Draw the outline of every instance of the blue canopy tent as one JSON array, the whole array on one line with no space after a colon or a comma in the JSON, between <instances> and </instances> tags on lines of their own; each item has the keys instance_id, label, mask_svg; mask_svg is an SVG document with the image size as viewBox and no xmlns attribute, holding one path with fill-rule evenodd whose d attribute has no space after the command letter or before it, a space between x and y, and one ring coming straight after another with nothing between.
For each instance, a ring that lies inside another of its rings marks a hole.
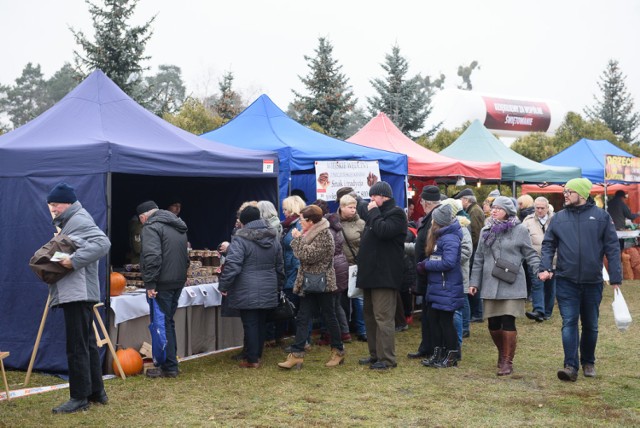
<instances>
[{"instance_id":1,"label":"blue canopy tent","mask_svg":"<svg viewBox=\"0 0 640 428\"><path fill-rule=\"evenodd\" d=\"M593 183L604 183L605 165L605 156L610 155L632 157L634 156L618 147L606 140L591 140L583 138L567 148L553 156L541 162L543 165L558 166L569 166L580 167L582 170L582 177L587 178Z\"/></svg>"},{"instance_id":2,"label":"blue canopy tent","mask_svg":"<svg viewBox=\"0 0 640 428\"><path fill-rule=\"evenodd\" d=\"M202 137L238 147L277 151L279 158L280 169L279 180L279 195L281 200L287 197L292 189L302 189L310 202L315 200L315 184L314 161L335 160L351 160L378 161L382 180L387 181L392 187L397 204L404 207L406 198L407 155L365 147L340 140L315 132L292 119L273 103L267 95L262 95L234 119L218 129L205 133Z\"/></svg>"},{"instance_id":3,"label":"blue canopy tent","mask_svg":"<svg viewBox=\"0 0 640 428\"><path fill-rule=\"evenodd\" d=\"M127 224L138 202L155 198L160 204L169 191L180 195L184 206L182 217L190 228L191 243L212 246L227 238L232 227L236 209L242 201L251 198L277 200L277 156L274 152L246 150L208 141L177 128L139 106L99 70L94 72L58 103L33 121L0 137L0 261L0 349L12 352L5 362L10 368L27 368L48 292L47 287L28 268L29 259L37 249L51 238L54 231L46 203L46 194L57 182L65 181L75 187L79 200L94 218L99 227L107 231L112 241L111 258L123 257L128 241ZM49 313L34 368L42 371L64 373L67 369L62 311L54 310ZM103 301L106 297L107 261L102 259L100 272ZM263 173L265 161L274 164L274 172ZM194 233L200 226L203 233Z\"/></svg>"}]
</instances>

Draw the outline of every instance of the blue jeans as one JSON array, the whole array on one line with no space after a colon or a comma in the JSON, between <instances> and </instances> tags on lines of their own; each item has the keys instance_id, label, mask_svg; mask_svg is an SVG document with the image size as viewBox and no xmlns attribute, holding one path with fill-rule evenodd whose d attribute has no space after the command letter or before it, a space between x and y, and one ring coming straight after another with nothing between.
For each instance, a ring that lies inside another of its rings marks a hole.
<instances>
[{"instance_id":1,"label":"blue jeans","mask_svg":"<svg viewBox=\"0 0 640 428\"><path fill-rule=\"evenodd\" d=\"M470 321L469 323L471 311L470 310L470 304L467 295L465 295L463 299L462 318L462 331L465 332L470 332Z\"/></svg>"},{"instance_id":2,"label":"blue jeans","mask_svg":"<svg viewBox=\"0 0 640 428\"><path fill-rule=\"evenodd\" d=\"M364 321L363 308L363 297L358 297L350 299L353 304L353 313L352 311L353 318L353 322L356 330L356 334L361 336L366 335L366 329Z\"/></svg>"},{"instance_id":3,"label":"blue jeans","mask_svg":"<svg viewBox=\"0 0 640 428\"><path fill-rule=\"evenodd\" d=\"M166 352L166 361L161 367L162 371L173 372L178 372L177 349L177 343L176 338L174 316L178 306L178 301L182 291L181 287L179 289L169 290L158 290L157 295L155 299L160 309L165 314L165 327L167 343L165 348Z\"/></svg>"},{"instance_id":4,"label":"blue jeans","mask_svg":"<svg viewBox=\"0 0 640 428\"><path fill-rule=\"evenodd\" d=\"M546 318L550 318L552 314L555 301L556 287L556 282L555 278L543 282L534 275L532 275L532 285L531 294L533 307L533 311L543 314Z\"/></svg>"},{"instance_id":5,"label":"blue jeans","mask_svg":"<svg viewBox=\"0 0 640 428\"><path fill-rule=\"evenodd\" d=\"M564 365L579 370L579 364L595 364L595 351L598 335L598 328L599 308L602 298L603 284L578 284L562 278L556 278L556 295L562 320L562 339L564 351ZM579 330L578 319L582 322L582 335Z\"/></svg>"},{"instance_id":6,"label":"blue jeans","mask_svg":"<svg viewBox=\"0 0 640 428\"><path fill-rule=\"evenodd\" d=\"M458 343L458 349L461 350L463 339L463 313L462 309L461 309L454 311L453 319L453 323L456 331Z\"/></svg>"}]
</instances>

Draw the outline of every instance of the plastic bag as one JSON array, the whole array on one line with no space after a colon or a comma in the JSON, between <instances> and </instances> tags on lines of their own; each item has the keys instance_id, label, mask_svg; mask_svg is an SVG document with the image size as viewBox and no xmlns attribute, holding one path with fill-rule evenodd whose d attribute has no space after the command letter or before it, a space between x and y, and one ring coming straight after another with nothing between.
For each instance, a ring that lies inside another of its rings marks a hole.
<instances>
[{"instance_id":1,"label":"plastic bag","mask_svg":"<svg viewBox=\"0 0 640 428\"><path fill-rule=\"evenodd\" d=\"M147 298L150 305L150 312L151 322L149 325L152 341L152 355L154 364L157 368L166 362L166 351L167 341L165 325L165 315L161 310L156 300Z\"/></svg>"},{"instance_id":2,"label":"plastic bag","mask_svg":"<svg viewBox=\"0 0 640 428\"><path fill-rule=\"evenodd\" d=\"M632 318L629 310L625 300L619 288L616 288L614 294L614 299L612 304L613 312L615 323L617 327L620 331L626 331L632 322Z\"/></svg>"},{"instance_id":3,"label":"plastic bag","mask_svg":"<svg viewBox=\"0 0 640 428\"><path fill-rule=\"evenodd\" d=\"M349 268L348 292L348 297L353 298L362 297L363 295L362 289L356 287L358 269L357 265L350 265Z\"/></svg>"}]
</instances>

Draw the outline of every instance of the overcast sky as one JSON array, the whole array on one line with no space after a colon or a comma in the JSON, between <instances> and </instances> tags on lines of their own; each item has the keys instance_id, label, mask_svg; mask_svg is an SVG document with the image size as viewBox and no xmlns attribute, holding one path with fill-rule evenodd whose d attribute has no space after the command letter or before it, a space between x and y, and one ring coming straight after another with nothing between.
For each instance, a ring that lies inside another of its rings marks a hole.
<instances>
[{"instance_id":1,"label":"overcast sky","mask_svg":"<svg viewBox=\"0 0 640 428\"><path fill-rule=\"evenodd\" d=\"M216 93L218 80L227 70L235 74L234 88L250 101L266 92L283 110L294 99L290 89L304 90L298 76L309 73L304 55L313 56L320 36L328 37L334 47L334 57L343 67L361 106L366 107L366 97L374 94L369 80L385 75L380 65L395 43L410 63L409 73L436 76L444 72L449 88L461 83L456 68L477 59L481 68L472 73L474 91L517 98L533 98L557 100L568 110L582 112L583 106L593 104L593 94L599 94L597 82L609 59L617 59L623 72L627 75L626 84L636 103L636 110L640 110L640 57L637 44L640 39L640 0L544 0L530 1L496 0L432 1L326 0L322 2L246 0L219 1L201 0L140 0L132 23L140 24L157 15L153 25L154 33L146 48L153 74L161 63L180 66L189 92L197 96ZM2 59L0 67L0 84L13 84L28 62L40 64L47 79L67 61L72 62L75 45L69 26L83 31L93 39L92 23L84 0L0 0Z\"/></svg>"}]
</instances>

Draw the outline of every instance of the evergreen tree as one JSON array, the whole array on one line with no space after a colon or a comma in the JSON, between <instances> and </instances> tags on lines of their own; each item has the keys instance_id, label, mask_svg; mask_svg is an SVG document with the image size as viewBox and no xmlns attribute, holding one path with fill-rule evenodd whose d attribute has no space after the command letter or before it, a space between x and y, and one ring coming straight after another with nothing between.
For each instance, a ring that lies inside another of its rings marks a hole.
<instances>
[{"instance_id":1,"label":"evergreen tree","mask_svg":"<svg viewBox=\"0 0 640 428\"><path fill-rule=\"evenodd\" d=\"M634 111L634 102L625 85L626 76L622 74L617 60L610 60L598 83L601 93L602 99L598 99L594 94L595 105L584 109L585 114L592 119L600 119L618 136L628 143L635 143L638 136L636 130L640 124L640 115Z\"/></svg>"},{"instance_id":2,"label":"evergreen tree","mask_svg":"<svg viewBox=\"0 0 640 428\"><path fill-rule=\"evenodd\" d=\"M403 133L409 136L412 132L416 132L423 128L426 119L431 111L430 103L431 89L429 78L422 78L419 74L409 79L407 76L409 65L408 61L400 55L400 48L395 44L391 53L385 56L386 63L380 65L387 74L385 78L377 78L370 81L377 93L376 97L367 97L369 114L373 117L383 111Z\"/></svg>"},{"instance_id":3,"label":"evergreen tree","mask_svg":"<svg viewBox=\"0 0 640 428\"><path fill-rule=\"evenodd\" d=\"M473 60L468 67L460 66L458 68L457 75L461 77L463 82L463 85L458 85L458 89L467 90L471 91L473 87L471 81L471 75L474 69L480 69L478 62Z\"/></svg>"},{"instance_id":4,"label":"evergreen tree","mask_svg":"<svg viewBox=\"0 0 640 428\"><path fill-rule=\"evenodd\" d=\"M86 76L96 69L100 69L125 92L136 99L145 99L145 94L140 94L138 86L143 82L142 72L149 69L141 64L150 58L144 55L145 46L152 34L151 25L155 17L141 26L129 27L128 23L139 0L104 0L104 9L86 0L92 17L95 34L95 42L90 41L82 31L71 30L77 43L83 52L74 51L76 67Z\"/></svg>"},{"instance_id":5,"label":"evergreen tree","mask_svg":"<svg viewBox=\"0 0 640 428\"><path fill-rule=\"evenodd\" d=\"M186 89L182 80L180 67L173 65L160 65L158 73L154 76L145 78L145 87L143 91L149 96L148 100L144 103L147 108L155 114L161 117L166 113L173 114L178 112L184 101Z\"/></svg>"},{"instance_id":6,"label":"evergreen tree","mask_svg":"<svg viewBox=\"0 0 640 428\"><path fill-rule=\"evenodd\" d=\"M321 129L328 135L338 138L347 138L346 131L348 123L348 115L354 108L357 102L346 77L341 71L342 67L332 56L333 46L326 38L320 36L318 46L315 50L316 57L303 56L308 64L310 71L306 77L298 76L308 91L308 95L303 95L299 92L293 91L295 97L292 108L297 112L296 116L299 122L307 126L314 124Z\"/></svg>"},{"instance_id":7,"label":"evergreen tree","mask_svg":"<svg viewBox=\"0 0 640 428\"><path fill-rule=\"evenodd\" d=\"M15 80L15 85L11 86L3 86L0 90L0 111L5 112L15 128L23 125L36 117L42 113L52 104L47 94L47 84L43 77L40 65L35 65L28 63L23 70L22 75Z\"/></svg>"},{"instance_id":8,"label":"evergreen tree","mask_svg":"<svg viewBox=\"0 0 640 428\"><path fill-rule=\"evenodd\" d=\"M70 63L66 62L60 70L56 71L52 77L46 82L48 102L49 106L51 106L60 100L78 85L82 78L80 74L76 71Z\"/></svg>"},{"instance_id":9,"label":"evergreen tree","mask_svg":"<svg viewBox=\"0 0 640 428\"><path fill-rule=\"evenodd\" d=\"M219 82L220 95L212 98L210 107L212 111L223 119L225 123L231 120L239 114L246 107L243 102L241 96L233 90L233 84L234 76L232 72L226 72Z\"/></svg>"}]
</instances>

